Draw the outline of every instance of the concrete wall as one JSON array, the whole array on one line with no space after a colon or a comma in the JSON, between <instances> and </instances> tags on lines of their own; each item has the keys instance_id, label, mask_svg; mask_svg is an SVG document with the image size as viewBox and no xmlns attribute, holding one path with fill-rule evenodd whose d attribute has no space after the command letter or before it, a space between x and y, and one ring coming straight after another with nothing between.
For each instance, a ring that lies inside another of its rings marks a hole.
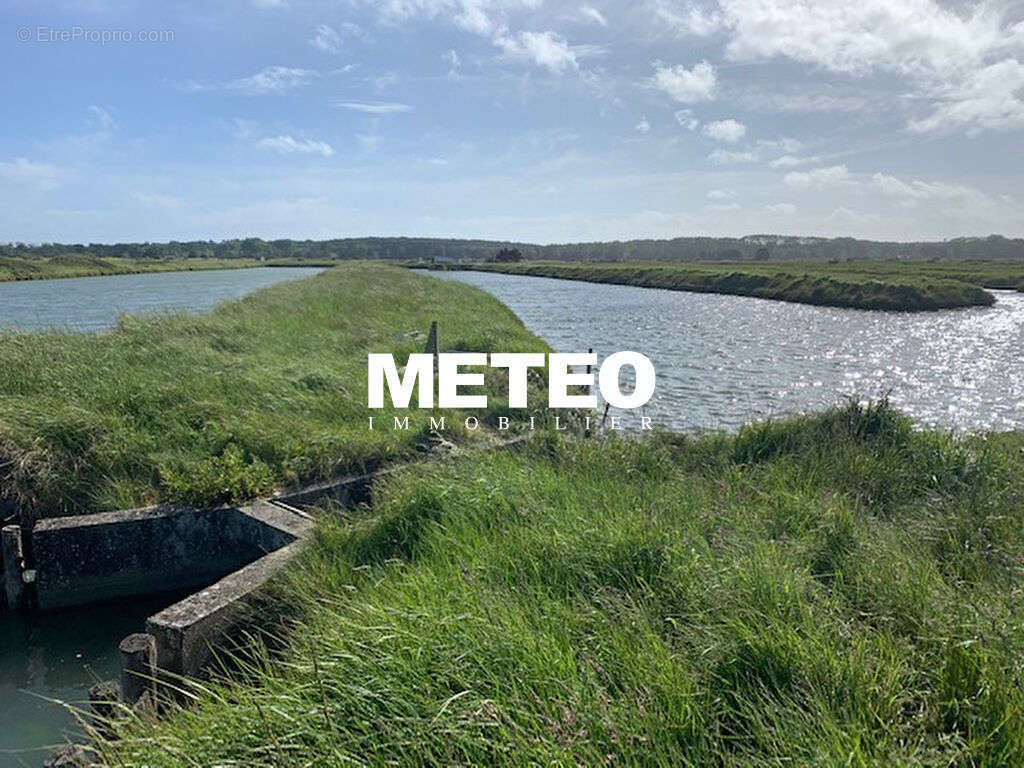
<instances>
[{"instance_id":1,"label":"concrete wall","mask_svg":"<svg viewBox=\"0 0 1024 768\"><path fill-rule=\"evenodd\" d=\"M291 542L295 536L238 507L202 510L155 508L40 520L33 526L32 539L38 607L46 610L132 596L204 586Z\"/></svg>"},{"instance_id":2,"label":"concrete wall","mask_svg":"<svg viewBox=\"0 0 1024 768\"><path fill-rule=\"evenodd\" d=\"M146 632L154 637L156 646L156 665L173 686L178 676L194 677L200 674L223 639L245 615L247 599L297 554L303 542L298 541L263 557L149 618L146 624Z\"/></svg>"}]
</instances>

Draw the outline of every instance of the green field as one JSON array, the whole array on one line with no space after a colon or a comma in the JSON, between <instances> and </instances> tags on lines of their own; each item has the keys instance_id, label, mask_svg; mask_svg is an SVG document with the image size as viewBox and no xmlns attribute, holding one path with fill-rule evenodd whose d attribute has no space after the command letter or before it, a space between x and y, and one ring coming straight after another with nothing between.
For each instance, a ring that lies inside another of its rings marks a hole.
<instances>
[{"instance_id":1,"label":"green field","mask_svg":"<svg viewBox=\"0 0 1024 768\"><path fill-rule=\"evenodd\" d=\"M335 262L320 262L291 259L275 259L264 261L249 259L140 259L109 257L101 258L85 254L69 254L45 258L0 257L0 282L23 280L36 280L177 271L190 271L278 266L333 266Z\"/></svg>"},{"instance_id":2,"label":"green field","mask_svg":"<svg viewBox=\"0 0 1024 768\"><path fill-rule=\"evenodd\" d=\"M263 619L277 606L288 621L266 629L275 651L251 642L235 683L209 683L160 721L143 720L118 726L122 741L103 745L105 764L113 766L513 765L762 766L1007 766L1024 764L1024 634L1020 563L1024 560L1024 442L1019 434L964 439L913 430L909 421L883 403L748 427L738 435L568 442L542 437L518 454L499 453L405 471L379 488L374 506L351 514L324 513L316 542L276 586Z\"/></svg>"},{"instance_id":3,"label":"green field","mask_svg":"<svg viewBox=\"0 0 1024 768\"><path fill-rule=\"evenodd\" d=\"M0 513L46 516L131 507L164 501L208 504L265 494L277 484L336 476L415 454L432 444L424 418L413 416L410 431L368 430L366 388L367 352L422 353L431 320L440 321L442 350L481 351L534 351L547 349L509 310L483 291L385 266L351 262L310 279L277 285L204 314L122 318L115 330L105 334L33 333L0 335ZM506 383L491 376L492 418L501 412ZM454 429L448 439L484 438ZM392 411L375 412L381 422L391 421Z\"/></svg>"},{"instance_id":4,"label":"green field","mask_svg":"<svg viewBox=\"0 0 1024 768\"><path fill-rule=\"evenodd\" d=\"M985 288L1024 289L1024 266L1005 261L923 262L859 262L677 263L565 262L480 263L450 268L489 271L678 290L748 296L816 305L876 310L921 311L991 305L995 299Z\"/></svg>"}]
</instances>

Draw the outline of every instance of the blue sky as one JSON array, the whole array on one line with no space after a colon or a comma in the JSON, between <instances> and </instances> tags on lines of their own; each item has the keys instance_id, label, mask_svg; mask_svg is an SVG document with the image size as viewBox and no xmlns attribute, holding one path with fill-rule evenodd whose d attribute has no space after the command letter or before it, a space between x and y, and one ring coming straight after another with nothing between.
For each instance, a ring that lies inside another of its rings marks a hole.
<instances>
[{"instance_id":1,"label":"blue sky","mask_svg":"<svg viewBox=\"0 0 1024 768\"><path fill-rule=\"evenodd\" d=\"M1018 1L954 5L925 0L701 0L587 0L581 3L546 0L245 0L157 3L132 0L6 1L1 16L5 119L0 126L0 240L71 242L384 235L479 237L551 242L699 235L799 234L909 240L998 233L1024 237L1024 7Z\"/></svg>"}]
</instances>

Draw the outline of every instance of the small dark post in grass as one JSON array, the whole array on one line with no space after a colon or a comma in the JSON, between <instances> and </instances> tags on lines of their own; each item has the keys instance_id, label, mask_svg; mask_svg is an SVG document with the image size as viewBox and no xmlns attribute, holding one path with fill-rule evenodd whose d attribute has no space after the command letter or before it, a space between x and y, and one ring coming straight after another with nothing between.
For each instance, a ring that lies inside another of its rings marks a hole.
<instances>
[{"instance_id":1,"label":"small dark post in grass","mask_svg":"<svg viewBox=\"0 0 1024 768\"><path fill-rule=\"evenodd\" d=\"M23 577L24 557L22 535L22 528L17 525L9 525L2 528L2 549L6 598L8 606L12 611L26 606L27 590Z\"/></svg>"},{"instance_id":2,"label":"small dark post in grass","mask_svg":"<svg viewBox=\"0 0 1024 768\"><path fill-rule=\"evenodd\" d=\"M155 638L151 634L137 633L125 637L119 645L121 657L121 692L123 703L134 706L147 692L155 692L156 644Z\"/></svg>"},{"instance_id":3,"label":"small dark post in grass","mask_svg":"<svg viewBox=\"0 0 1024 768\"><path fill-rule=\"evenodd\" d=\"M586 372L588 376L592 374L592 367L589 363L586 367ZM585 437L588 438L591 436L591 430L588 426L585 430ZM593 395L593 382L589 386L590 391L587 393ZM588 354L593 354L593 348L588 348Z\"/></svg>"},{"instance_id":4,"label":"small dark post in grass","mask_svg":"<svg viewBox=\"0 0 1024 768\"><path fill-rule=\"evenodd\" d=\"M437 365L439 354L439 338L438 325L437 321L432 321L429 332L427 343L425 349L425 353L433 354L435 361L435 366Z\"/></svg>"}]
</instances>

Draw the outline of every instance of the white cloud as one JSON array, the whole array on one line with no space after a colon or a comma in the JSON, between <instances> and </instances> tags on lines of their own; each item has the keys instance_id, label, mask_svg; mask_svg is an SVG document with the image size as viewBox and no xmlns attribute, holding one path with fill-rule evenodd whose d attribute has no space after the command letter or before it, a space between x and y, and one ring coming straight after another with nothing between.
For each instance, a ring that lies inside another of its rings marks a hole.
<instances>
[{"instance_id":1,"label":"white cloud","mask_svg":"<svg viewBox=\"0 0 1024 768\"><path fill-rule=\"evenodd\" d=\"M413 112L414 108L410 105L402 103L386 102L360 102L349 101L345 102L338 102L334 106L352 111L375 115L388 115Z\"/></svg>"},{"instance_id":2,"label":"white cloud","mask_svg":"<svg viewBox=\"0 0 1024 768\"><path fill-rule=\"evenodd\" d=\"M181 86L185 91L195 92L221 90L229 90L251 95L283 92L306 85L320 74L315 70L278 66L268 66L253 75L246 77L220 83L202 83L191 81L185 83Z\"/></svg>"},{"instance_id":3,"label":"white cloud","mask_svg":"<svg viewBox=\"0 0 1024 768\"><path fill-rule=\"evenodd\" d=\"M708 159L713 163L723 165L729 164L752 163L758 160L757 154L749 150L739 151L732 151L721 149L716 149L708 155Z\"/></svg>"},{"instance_id":4,"label":"white cloud","mask_svg":"<svg viewBox=\"0 0 1024 768\"><path fill-rule=\"evenodd\" d=\"M579 66L576 54L563 36L551 31L539 32L526 31L514 36L502 35L495 38L494 43L510 57L531 61L537 65L545 68L554 73L559 74L567 70L578 70Z\"/></svg>"},{"instance_id":5,"label":"white cloud","mask_svg":"<svg viewBox=\"0 0 1024 768\"><path fill-rule=\"evenodd\" d=\"M257 146L278 151L283 154L318 154L324 157L331 157L334 153L333 148L327 142L304 139L296 139L290 135L281 135L273 137L266 137L257 142Z\"/></svg>"},{"instance_id":6,"label":"white cloud","mask_svg":"<svg viewBox=\"0 0 1024 768\"><path fill-rule=\"evenodd\" d=\"M820 190L828 188L844 188L874 198L879 195L896 200L905 207L911 206L920 201L969 201L977 203L988 201L988 197L978 189L963 185L926 181L918 179L906 181L892 175L878 172L869 176L852 174L844 164L835 166L818 168L805 172L789 172L782 181L791 188L805 190Z\"/></svg>"},{"instance_id":7,"label":"white cloud","mask_svg":"<svg viewBox=\"0 0 1024 768\"><path fill-rule=\"evenodd\" d=\"M537 10L544 0L382 0L349 0L376 10L383 23L401 23L417 18L449 20L462 29L487 38L509 58L532 62L556 74L579 70L579 57L603 53L603 48L596 46L571 46L563 36L555 31L511 31L508 21L510 13L521 10ZM591 12L589 19L597 22L597 17ZM603 15L591 8L599 16L603 19Z\"/></svg>"},{"instance_id":8,"label":"white cloud","mask_svg":"<svg viewBox=\"0 0 1024 768\"><path fill-rule=\"evenodd\" d=\"M708 123L704 127L704 133L715 140L730 143L735 143L744 137L747 131L746 126L732 118Z\"/></svg>"},{"instance_id":9,"label":"white cloud","mask_svg":"<svg viewBox=\"0 0 1024 768\"><path fill-rule=\"evenodd\" d=\"M318 73L312 70L279 66L269 66L254 75L231 82L228 87L247 93L253 93L282 92L303 86L309 83Z\"/></svg>"},{"instance_id":10,"label":"white cloud","mask_svg":"<svg viewBox=\"0 0 1024 768\"><path fill-rule=\"evenodd\" d=\"M64 172L58 166L46 163L34 162L21 156L10 161L0 161L0 178L12 184L36 189L42 191L48 191L59 186Z\"/></svg>"},{"instance_id":11,"label":"white cloud","mask_svg":"<svg viewBox=\"0 0 1024 768\"><path fill-rule=\"evenodd\" d=\"M734 202L730 203L709 204L704 206L705 210L714 211L734 211L739 210L743 207L739 203Z\"/></svg>"},{"instance_id":12,"label":"white cloud","mask_svg":"<svg viewBox=\"0 0 1024 768\"><path fill-rule=\"evenodd\" d=\"M680 102L692 102L712 100L716 86L716 74L714 68L707 60L703 60L687 70L683 65L667 65L660 62L655 63L655 74L651 81L654 87L665 92L673 99Z\"/></svg>"},{"instance_id":13,"label":"white cloud","mask_svg":"<svg viewBox=\"0 0 1024 768\"><path fill-rule=\"evenodd\" d=\"M769 163L770 167L775 168L796 167L806 162L805 160L791 155L784 155L774 160Z\"/></svg>"},{"instance_id":14,"label":"white cloud","mask_svg":"<svg viewBox=\"0 0 1024 768\"><path fill-rule=\"evenodd\" d=\"M677 8L675 4L667 0L655 0L654 6L656 14L659 20L678 32L684 34L702 36L707 36L719 30L723 23L722 14L716 10L707 10L690 3L686 3L685 7Z\"/></svg>"},{"instance_id":15,"label":"white cloud","mask_svg":"<svg viewBox=\"0 0 1024 768\"><path fill-rule=\"evenodd\" d=\"M733 190L714 189L707 192L706 197L711 200L725 200L733 198L737 195Z\"/></svg>"},{"instance_id":16,"label":"white cloud","mask_svg":"<svg viewBox=\"0 0 1024 768\"><path fill-rule=\"evenodd\" d=\"M862 113L875 109L883 102L890 101L891 97L871 92L848 85L801 83L797 88L774 83L770 91L761 84L749 85L731 83L728 95L732 101L751 110L759 111L805 113Z\"/></svg>"},{"instance_id":17,"label":"white cloud","mask_svg":"<svg viewBox=\"0 0 1024 768\"><path fill-rule=\"evenodd\" d=\"M251 0L252 6L258 9L266 10L285 9L289 7L289 4L288 0Z\"/></svg>"},{"instance_id":18,"label":"white cloud","mask_svg":"<svg viewBox=\"0 0 1024 768\"><path fill-rule=\"evenodd\" d=\"M774 204L765 205L764 209L767 213L790 215L796 212L797 208L796 206L790 203L778 203Z\"/></svg>"},{"instance_id":19,"label":"white cloud","mask_svg":"<svg viewBox=\"0 0 1024 768\"><path fill-rule=\"evenodd\" d=\"M926 117L910 121L909 128L918 133L945 132L965 128L970 136L985 130L1004 131L1024 127L1024 100L1021 95L1024 90L1024 65L1014 58L996 63L971 73L960 82L940 87L936 91L937 102L933 113Z\"/></svg>"},{"instance_id":20,"label":"white cloud","mask_svg":"<svg viewBox=\"0 0 1024 768\"><path fill-rule=\"evenodd\" d=\"M644 135L648 134L651 130L651 126L646 116L642 116L639 122L636 124L635 129L638 132Z\"/></svg>"},{"instance_id":21,"label":"white cloud","mask_svg":"<svg viewBox=\"0 0 1024 768\"><path fill-rule=\"evenodd\" d=\"M608 21L601 11L589 5L582 5L579 10L581 15L584 19L597 24L603 27L608 27Z\"/></svg>"},{"instance_id":22,"label":"white cloud","mask_svg":"<svg viewBox=\"0 0 1024 768\"><path fill-rule=\"evenodd\" d=\"M692 110L686 109L682 109L675 112L674 116L679 125L690 131L694 131L699 127L700 123L699 119L696 118Z\"/></svg>"},{"instance_id":23,"label":"white cloud","mask_svg":"<svg viewBox=\"0 0 1024 768\"><path fill-rule=\"evenodd\" d=\"M719 0L718 10L711 13L661 0L661 16L683 32L704 34L723 29L727 34L726 56L738 61L759 61L781 56L832 72L859 77L891 73L908 79L916 90L913 95L934 105L932 114L910 120L909 127L917 132L1010 130L1024 126L1024 101L1019 93L1024 85L1024 26L1008 12L1006 3L984 2L966 8L940 4L934 0L863 0L853 3L843 0Z\"/></svg>"},{"instance_id":24,"label":"white cloud","mask_svg":"<svg viewBox=\"0 0 1024 768\"><path fill-rule=\"evenodd\" d=\"M448 76L453 77L458 76L458 71L461 65L460 57L455 49L450 49L442 54L442 60L448 65L449 69Z\"/></svg>"},{"instance_id":25,"label":"white cloud","mask_svg":"<svg viewBox=\"0 0 1024 768\"><path fill-rule=\"evenodd\" d=\"M821 0L812 4L801 0L721 0L723 23L733 33L726 48L730 57L741 60L770 58L779 55L847 74L866 74L879 71L932 75L952 72L967 63L979 61L987 52L1008 43L1008 30L1001 30L1001 17L988 6L977 6L967 18L931 0L863 0L853 3L837 0Z\"/></svg>"},{"instance_id":26,"label":"white cloud","mask_svg":"<svg viewBox=\"0 0 1024 768\"><path fill-rule=\"evenodd\" d=\"M433 19L438 18L449 20L462 29L476 34L491 37L505 33L507 29L507 16L509 12L519 10L535 10L542 0L363 0L362 4L374 9L385 23L401 23L417 18Z\"/></svg>"},{"instance_id":27,"label":"white cloud","mask_svg":"<svg viewBox=\"0 0 1024 768\"><path fill-rule=\"evenodd\" d=\"M782 181L788 186L799 189L815 189L843 184L850 181L850 174L845 164L815 169L805 172L789 172Z\"/></svg>"},{"instance_id":28,"label":"white cloud","mask_svg":"<svg viewBox=\"0 0 1024 768\"><path fill-rule=\"evenodd\" d=\"M319 50L329 53L337 53L341 51L342 47L342 38L338 31L326 24L321 24L316 29L313 37L310 41L311 45Z\"/></svg>"},{"instance_id":29,"label":"white cloud","mask_svg":"<svg viewBox=\"0 0 1024 768\"><path fill-rule=\"evenodd\" d=\"M876 172L871 178L871 184L877 191L886 196L908 200L946 200L962 198L978 198L984 196L978 190L961 185L954 185L938 182L927 182L920 180L905 182L893 176Z\"/></svg>"}]
</instances>

